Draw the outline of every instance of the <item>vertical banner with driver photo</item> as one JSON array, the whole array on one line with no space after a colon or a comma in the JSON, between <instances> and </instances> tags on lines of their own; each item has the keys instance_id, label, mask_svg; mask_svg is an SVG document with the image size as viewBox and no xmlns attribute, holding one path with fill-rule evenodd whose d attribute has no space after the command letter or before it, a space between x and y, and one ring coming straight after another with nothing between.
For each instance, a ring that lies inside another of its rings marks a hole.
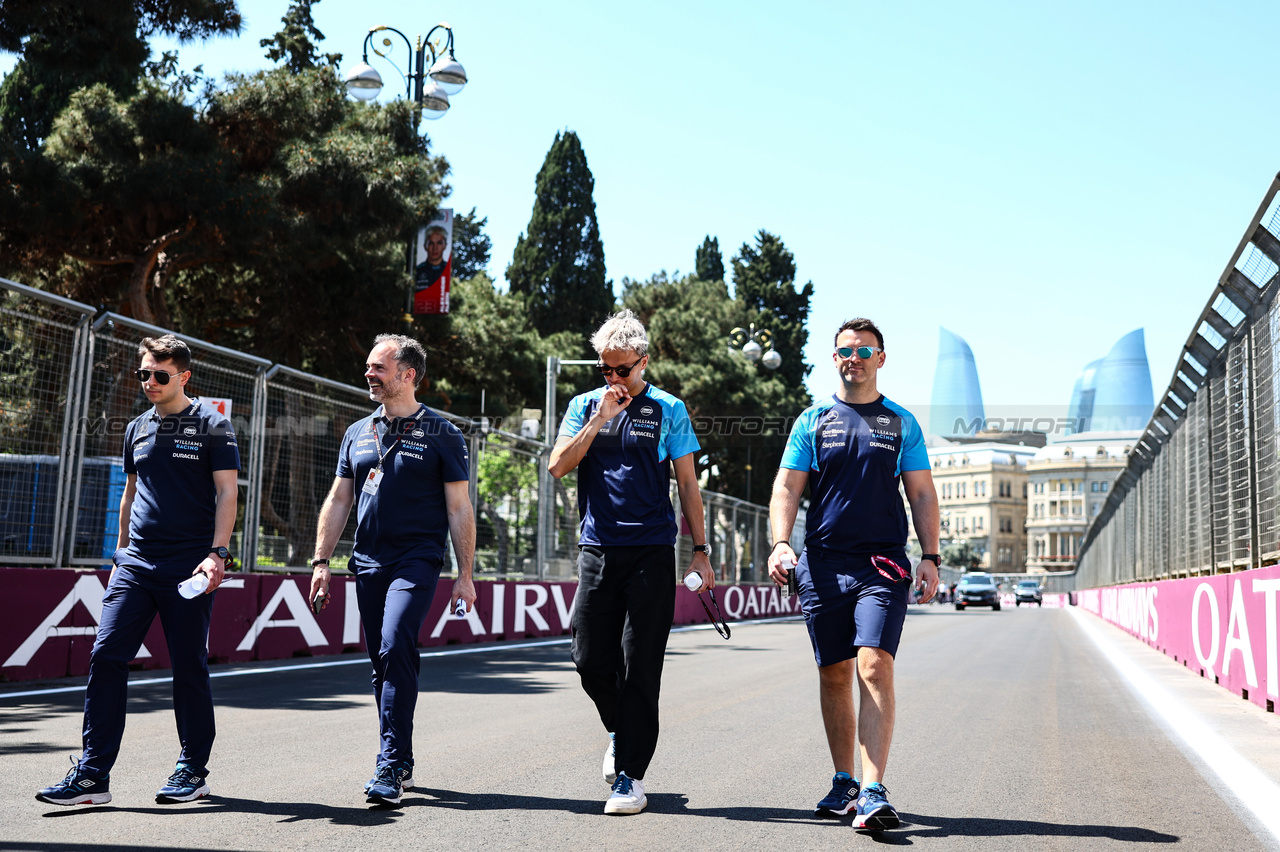
<instances>
[{"instance_id":1,"label":"vertical banner with driver photo","mask_svg":"<svg viewBox=\"0 0 1280 852\"><path fill-rule=\"evenodd\" d=\"M415 244L413 287L413 315L445 314L449 313L449 296L452 270L451 266L453 214L452 209L441 209L435 219L419 230Z\"/></svg>"}]
</instances>

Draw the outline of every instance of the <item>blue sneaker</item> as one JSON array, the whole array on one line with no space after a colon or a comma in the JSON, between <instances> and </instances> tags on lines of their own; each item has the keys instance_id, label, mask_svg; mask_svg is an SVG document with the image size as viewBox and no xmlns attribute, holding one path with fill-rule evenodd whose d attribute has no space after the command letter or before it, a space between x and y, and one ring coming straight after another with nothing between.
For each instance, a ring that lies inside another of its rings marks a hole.
<instances>
[{"instance_id":1,"label":"blue sneaker","mask_svg":"<svg viewBox=\"0 0 1280 852\"><path fill-rule=\"evenodd\" d=\"M881 784L877 782L867 785L858 799L853 827L874 831L896 828L900 825L900 820L896 811L887 800L888 790Z\"/></svg>"},{"instance_id":2,"label":"blue sneaker","mask_svg":"<svg viewBox=\"0 0 1280 852\"><path fill-rule=\"evenodd\" d=\"M411 789L414 785L414 781L412 777L413 761L411 758L403 764L408 767L408 772L402 780L401 783L402 788L406 790ZM365 793L368 794L369 790L378 782L377 768L375 766L375 776L368 781L364 786Z\"/></svg>"},{"instance_id":3,"label":"blue sneaker","mask_svg":"<svg viewBox=\"0 0 1280 852\"><path fill-rule=\"evenodd\" d=\"M38 801L65 806L81 804L107 804L113 799L109 789L109 776L95 777L82 772L74 755L71 769L60 783L39 790L35 797Z\"/></svg>"},{"instance_id":4,"label":"blue sneaker","mask_svg":"<svg viewBox=\"0 0 1280 852\"><path fill-rule=\"evenodd\" d=\"M207 770L199 771L184 763L178 763L174 771L161 789L157 791L155 801L159 804L168 804L192 801L210 795L210 789L206 782Z\"/></svg>"},{"instance_id":5,"label":"blue sneaker","mask_svg":"<svg viewBox=\"0 0 1280 852\"><path fill-rule=\"evenodd\" d=\"M366 790L366 803L381 805L396 804L400 802L404 789L412 783L410 778L411 769L405 762L400 764L384 766L379 768L376 776Z\"/></svg>"},{"instance_id":6,"label":"blue sneaker","mask_svg":"<svg viewBox=\"0 0 1280 852\"><path fill-rule=\"evenodd\" d=\"M833 818L845 815L852 809L860 791L859 781L845 772L837 772L832 779L832 789L815 807L814 816L825 818Z\"/></svg>"}]
</instances>

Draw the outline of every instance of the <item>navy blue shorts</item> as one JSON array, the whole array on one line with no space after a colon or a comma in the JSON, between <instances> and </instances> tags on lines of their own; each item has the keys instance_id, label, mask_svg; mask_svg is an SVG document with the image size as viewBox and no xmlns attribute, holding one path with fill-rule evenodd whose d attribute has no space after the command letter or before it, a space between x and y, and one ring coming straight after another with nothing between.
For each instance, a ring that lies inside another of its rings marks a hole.
<instances>
[{"instance_id":1,"label":"navy blue shorts","mask_svg":"<svg viewBox=\"0 0 1280 852\"><path fill-rule=\"evenodd\" d=\"M832 552L807 549L801 555L796 569L802 608L818 666L826 666L854 658L859 647L877 647L895 656L905 618L911 581L910 564L903 552L890 553L879 556L848 556ZM893 578L884 577L882 570Z\"/></svg>"}]
</instances>

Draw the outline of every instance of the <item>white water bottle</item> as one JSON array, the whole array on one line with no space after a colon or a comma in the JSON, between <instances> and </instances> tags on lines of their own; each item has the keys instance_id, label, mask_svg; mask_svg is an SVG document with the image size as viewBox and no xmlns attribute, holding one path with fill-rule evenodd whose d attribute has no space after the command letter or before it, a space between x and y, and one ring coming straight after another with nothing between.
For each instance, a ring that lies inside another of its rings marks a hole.
<instances>
[{"instance_id":1,"label":"white water bottle","mask_svg":"<svg viewBox=\"0 0 1280 852\"><path fill-rule=\"evenodd\" d=\"M690 591L697 592L703 584L702 576L697 571L692 571L684 577L684 584Z\"/></svg>"},{"instance_id":2,"label":"white water bottle","mask_svg":"<svg viewBox=\"0 0 1280 852\"><path fill-rule=\"evenodd\" d=\"M188 599L192 599L204 593L208 586L209 580L207 576L203 573L193 575L178 585L178 589L181 596Z\"/></svg>"}]
</instances>

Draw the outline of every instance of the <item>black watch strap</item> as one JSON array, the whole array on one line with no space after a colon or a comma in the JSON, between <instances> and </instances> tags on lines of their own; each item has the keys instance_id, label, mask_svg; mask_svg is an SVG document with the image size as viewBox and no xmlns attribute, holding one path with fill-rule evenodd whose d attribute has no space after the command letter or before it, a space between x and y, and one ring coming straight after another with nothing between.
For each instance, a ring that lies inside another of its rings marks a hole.
<instances>
[{"instance_id":1,"label":"black watch strap","mask_svg":"<svg viewBox=\"0 0 1280 852\"><path fill-rule=\"evenodd\" d=\"M937 554L923 554L921 557L921 561L932 561L936 566L940 566L940 556Z\"/></svg>"},{"instance_id":2,"label":"black watch strap","mask_svg":"<svg viewBox=\"0 0 1280 852\"><path fill-rule=\"evenodd\" d=\"M694 553L700 553L709 554L709 544L702 544L700 545L694 545L692 549Z\"/></svg>"},{"instance_id":3,"label":"black watch strap","mask_svg":"<svg viewBox=\"0 0 1280 852\"><path fill-rule=\"evenodd\" d=\"M324 558L322 559L313 559L310 564L313 569L322 566L328 567L330 563L330 558Z\"/></svg>"}]
</instances>

